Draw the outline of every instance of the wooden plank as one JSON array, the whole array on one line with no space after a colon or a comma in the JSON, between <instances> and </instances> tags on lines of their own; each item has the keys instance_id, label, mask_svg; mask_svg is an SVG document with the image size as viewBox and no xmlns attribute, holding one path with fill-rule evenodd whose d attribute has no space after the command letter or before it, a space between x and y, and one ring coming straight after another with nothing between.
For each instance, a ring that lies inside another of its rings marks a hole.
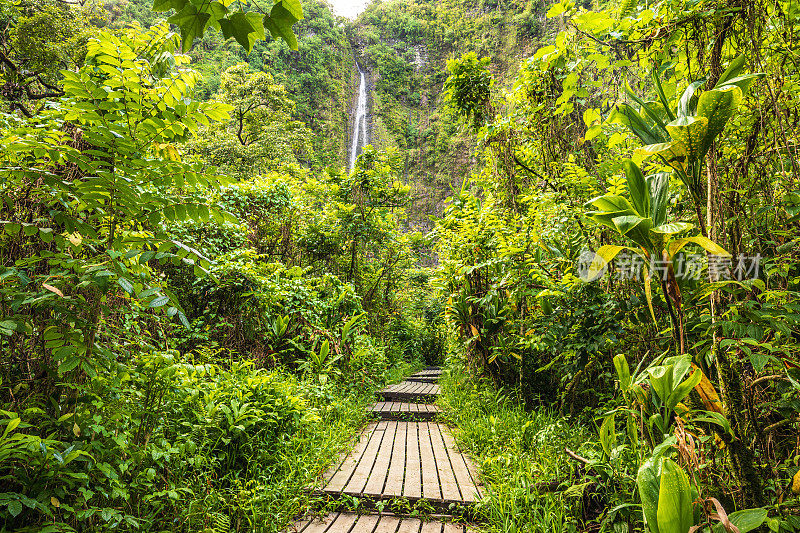
<instances>
[{"instance_id":1,"label":"wooden plank","mask_svg":"<svg viewBox=\"0 0 800 533\"><path fill-rule=\"evenodd\" d=\"M401 520L398 529L398 533L418 533L420 529L422 524L421 520L417 519L410 519L406 518Z\"/></svg>"},{"instance_id":2,"label":"wooden plank","mask_svg":"<svg viewBox=\"0 0 800 533\"><path fill-rule=\"evenodd\" d=\"M361 494L370 474L382 441L386 432L388 422L380 421L375 429L368 445L360 459L349 480L342 491L349 494Z\"/></svg>"},{"instance_id":3,"label":"wooden plank","mask_svg":"<svg viewBox=\"0 0 800 533\"><path fill-rule=\"evenodd\" d=\"M303 526L309 526L301 533L464 533L466 526L462 524L457 524L436 520L424 522L415 518L403 518L392 515L373 514L367 515L358 515L354 513L333 513L326 516L321 520L303 521ZM296 524L285 531L285 533L291 533L300 532ZM477 533L477 529L469 528L470 533ZM308 528L312 525L316 529L312 531Z\"/></svg>"},{"instance_id":4,"label":"wooden plank","mask_svg":"<svg viewBox=\"0 0 800 533\"><path fill-rule=\"evenodd\" d=\"M478 478L472 475L468 466L469 459L463 454L459 452L455 446L452 436L447 427L440 427L443 440L447 449L460 492L462 501L469 502L474 502L481 498L482 494L478 486Z\"/></svg>"},{"instance_id":5,"label":"wooden plank","mask_svg":"<svg viewBox=\"0 0 800 533\"><path fill-rule=\"evenodd\" d=\"M397 422L389 422L376 456L375 461L365 486L361 493L370 496L381 496L389 469L393 448L397 426Z\"/></svg>"},{"instance_id":6,"label":"wooden plank","mask_svg":"<svg viewBox=\"0 0 800 533\"><path fill-rule=\"evenodd\" d=\"M441 434L439 424L429 423L427 425L429 431L443 499L447 501L456 502L461 501L461 497L458 484Z\"/></svg>"},{"instance_id":7,"label":"wooden plank","mask_svg":"<svg viewBox=\"0 0 800 533\"><path fill-rule=\"evenodd\" d=\"M433 384L437 382L439 378L432 376L412 376L406 379L411 382L420 382Z\"/></svg>"},{"instance_id":8,"label":"wooden plank","mask_svg":"<svg viewBox=\"0 0 800 533\"><path fill-rule=\"evenodd\" d=\"M394 440L391 460L383 493L388 496L402 496L406 456L406 446L408 423L403 422L398 424Z\"/></svg>"},{"instance_id":9,"label":"wooden plank","mask_svg":"<svg viewBox=\"0 0 800 533\"><path fill-rule=\"evenodd\" d=\"M301 529L297 529L297 531L302 531L302 533L321 533L325 532L330 524L339 516L337 512L324 517L320 520L315 518L306 522L305 526Z\"/></svg>"},{"instance_id":10,"label":"wooden plank","mask_svg":"<svg viewBox=\"0 0 800 533\"><path fill-rule=\"evenodd\" d=\"M434 405L403 402L380 402L371 408L371 412L382 420L403 420L413 416L414 419L425 420L431 420L440 410ZM382 405L382 409L377 409Z\"/></svg>"},{"instance_id":11,"label":"wooden plank","mask_svg":"<svg viewBox=\"0 0 800 533\"><path fill-rule=\"evenodd\" d=\"M378 524L373 533L395 533L398 529L402 521L398 518L393 516L381 516ZM401 528L398 533L403 533L406 531Z\"/></svg>"},{"instance_id":12,"label":"wooden plank","mask_svg":"<svg viewBox=\"0 0 800 533\"><path fill-rule=\"evenodd\" d=\"M443 524L440 522L424 522L421 528L420 533L441 533Z\"/></svg>"},{"instance_id":13,"label":"wooden plank","mask_svg":"<svg viewBox=\"0 0 800 533\"><path fill-rule=\"evenodd\" d=\"M406 470L403 488L403 496L410 498L421 498L421 467L419 450L418 431L418 424L414 423L407 423L406 460Z\"/></svg>"},{"instance_id":14,"label":"wooden plank","mask_svg":"<svg viewBox=\"0 0 800 533\"><path fill-rule=\"evenodd\" d=\"M374 528L378 523L380 519L380 515L362 515L357 517L357 521L353 527L350 533L372 533Z\"/></svg>"},{"instance_id":15,"label":"wooden plank","mask_svg":"<svg viewBox=\"0 0 800 533\"><path fill-rule=\"evenodd\" d=\"M425 499L436 500L441 500L441 492L439 486L438 474L434 457L432 451L429 432L426 424L416 423L419 436L419 443L420 457L422 468L422 491Z\"/></svg>"},{"instance_id":16,"label":"wooden plank","mask_svg":"<svg viewBox=\"0 0 800 533\"><path fill-rule=\"evenodd\" d=\"M371 422L360 436L359 440L351 452L345 455L339 465L329 470L324 476L326 483L324 490L329 491L340 491L345 486L368 444L371 439L378 424Z\"/></svg>"},{"instance_id":17,"label":"wooden plank","mask_svg":"<svg viewBox=\"0 0 800 533\"><path fill-rule=\"evenodd\" d=\"M348 514L342 513L336 519L328 528L324 533L349 533L354 524L358 518L358 515L347 513Z\"/></svg>"},{"instance_id":18,"label":"wooden plank","mask_svg":"<svg viewBox=\"0 0 800 533\"><path fill-rule=\"evenodd\" d=\"M399 384L395 384L385 387L381 392L407 393L420 394L439 394L439 385L434 383L428 383L405 381Z\"/></svg>"}]
</instances>

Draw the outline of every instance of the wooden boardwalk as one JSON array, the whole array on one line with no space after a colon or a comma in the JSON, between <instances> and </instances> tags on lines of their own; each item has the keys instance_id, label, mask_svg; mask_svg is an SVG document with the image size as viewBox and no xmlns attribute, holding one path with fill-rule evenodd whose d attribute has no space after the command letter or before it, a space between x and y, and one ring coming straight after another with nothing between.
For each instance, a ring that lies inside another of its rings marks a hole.
<instances>
[{"instance_id":1,"label":"wooden boardwalk","mask_svg":"<svg viewBox=\"0 0 800 533\"><path fill-rule=\"evenodd\" d=\"M414 501L422 499L447 505L451 503L474 503L483 495L474 465L454 447L453 439L446 427L435 423L421 422L381 421L370 424L351 453L335 468L326 472L323 492L332 496L343 494L350 496L387 499L401 497Z\"/></svg>"},{"instance_id":2,"label":"wooden boardwalk","mask_svg":"<svg viewBox=\"0 0 800 533\"><path fill-rule=\"evenodd\" d=\"M381 420L431 420L440 412L436 405L400 402L378 402L370 407L370 412L375 415Z\"/></svg>"},{"instance_id":3,"label":"wooden boardwalk","mask_svg":"<svg viewBox=\"0 0 800 533\"><path fill-rule=\"evenodd\" d=\"M434 376L414 375L407 378L406 377L406 381L411 382L433 383L437 382L439 378Z\"/></svg>"},{"instance_id":4,"label":"wooden boardwalk","mask_svg":"<svg viewBox=\"0 0 800 533\"><path fill-rule=\"evenodd\" d=\"M438 396L440 393L439 385L436 384L404 381L398 384L388 386L380 391L380 393L386 401L417 401L433 396Z\"/></svg>"},{"instance_id":5,"label":"wooden boardwalk","mask_svg":"<svg viewBox=\"0 0 800 533\"><path fill-rule=\"evenodd\" d=\"M391 515L360 515L349 513L333 513L324 517L301 521L294 524L288 531L294 533L413 533L464 533L473 530L468 525L449 522L435 521L424 522L415 518L403 518Z\"/></svg>"},{"instance_id":6,"label":"wooden boardwalk","mask_svg":"<svg viewBox=\"0 0 800 533\"><path fill-rule=\"evenodd\" d=\"M379 394L385 399L371 406L370 411L380 420L369 423L359 436L351 451L323 475L322 487L314 491L336 501L345 496L358 498L367 504L404 497L412 506L422 500L437 512L452 513L452 505L468 508L483 498L483 489L475 466L469 458L457 449L449 429L445 425L430 421L440 412L436 406L425 402L440 395L439 385L433 382L439 378L441 371L435 368L427 368L401 383L384 388ZM424 521L379 513L360 515L343 512L330 514L319 519L297 521L287 532L318 533L460 533L473 530L462 524L455 524L449 521Z\"/></svg>"}]
</instances>

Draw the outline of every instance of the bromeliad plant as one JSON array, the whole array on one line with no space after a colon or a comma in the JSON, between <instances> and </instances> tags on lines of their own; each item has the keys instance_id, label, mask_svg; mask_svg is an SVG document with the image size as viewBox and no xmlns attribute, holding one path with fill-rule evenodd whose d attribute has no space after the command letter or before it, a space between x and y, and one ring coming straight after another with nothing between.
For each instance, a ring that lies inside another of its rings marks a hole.
<instances>
[{"instance_id":1,"label":"bromeliad plant","mask_svg":"<svg viewBox=\"0 0 800 533\"><path fill-rule=\"evenodd\" d=\"M685 352L684 325L681 294L675 274L673 262L679 252L688 244L697 244L712 254L726 256L731 255L709 239L701 235L685 237L676 237L694 228L691 224L683 222L667 222L669 173L660 172L644 177L642 171L633 161L628 159L623 162L629 199L618 195L604 195L588 202L596 209L587 213L589 218L612 229L632 242L636 246L605 245L599 248L583 278L587 281L597 279L605 270L609 262L625 249L642 259L642 270L646 296L651 315L655 322L655 316L652 303L651 279L654 272L658 274L668 307L680 353Z\"/></svg>"}]
</instances>

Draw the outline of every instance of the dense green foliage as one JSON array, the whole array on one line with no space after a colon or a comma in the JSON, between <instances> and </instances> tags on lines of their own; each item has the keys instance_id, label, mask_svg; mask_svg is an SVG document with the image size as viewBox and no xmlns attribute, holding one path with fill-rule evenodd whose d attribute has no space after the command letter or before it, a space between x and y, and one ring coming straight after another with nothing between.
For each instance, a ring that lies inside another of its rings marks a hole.
<instances>
[{"instance_id":1,"label":"dense green foliage","mask_svg":"<svg viewBox=\"0 0 800 533\"><path fill-rule=\"evenodd\" d=\"M583 504L583 517L619 532L642 526L629 504L640 502L648 531L687 531L690 526L750 530L767 521L772 531L793 531L799 484L797 443L798 367L796 156L791 123L798 103L788 96L798 74L787 62L797 37L796 13L790 4L701 2L690 5L668 2L582 7L566 0L550 6L547 17L557 23L546 42L522 64L510 90L486 92L488 69L471 54L451 63L446 96L470 127L476 127L482 163L454 198L437 227L441 285L448 300L447 319L457 333L453 350L468 366L500 386L514 388L525 405L559 409L566 416L590 417L597 425L599 446L583 451L592 484L583 488L602 502L598 510Z\"/></svg>"},{"instance_id":2,"label":"dense green foliage","mask_svg":"<svg viewBox=\"0 0 800 533\"><path fill-rule=\"evenodd\" d=\"M12 93L2 117L3 150L0 159L0 294L0 382L3 406L0 430L0 527L4 530L279 530L309 503L305 489L334 458L360 424L373 390L426 356L431 362L441 357L442 342L431 338L409 301L428 287L426 273L403 273L412 264L419 237L398 232L408 191L399 184L392 156L368 150L351 176L317 167L310 127L298 120L290 93L269 74L237 62L222 73L217 91L205 102L196 89L201 76L180 51L181 39L167 24L106 30L88 26L92 11L56 4L43 6L6 6L13 52L3 72L5 87L19 82L23 72L51 91L44 96ZM64 61L55 72L51 60L32 56L27 42L49 39L41 17L54 13L73 24L62 29L72 40L52 44L45 52Z\"/></svg>"},{"instance_id":3,"label":"dense green foliage","mask_svg":"<svg viewBox=\"0 0 800 533\"><path fill-rule=\"evenodd\" d=\"M796 54L800 17L796 2L739 1L397 0L374 2L353 22L341 19L321 0L270 3L119 0L83 5L25 1L0 3L0 429L0 531L279 531L295 516L319 504L306 490L356 432L376 389L419 364L447 363L441 405L461 444L478 460L490 496L475 509L488 531L640 531L654 533L800 531L800 372L798 114ZM358 61L368 74L370 139L353 168L345 170Z\"/></svg>"}]
</instances>

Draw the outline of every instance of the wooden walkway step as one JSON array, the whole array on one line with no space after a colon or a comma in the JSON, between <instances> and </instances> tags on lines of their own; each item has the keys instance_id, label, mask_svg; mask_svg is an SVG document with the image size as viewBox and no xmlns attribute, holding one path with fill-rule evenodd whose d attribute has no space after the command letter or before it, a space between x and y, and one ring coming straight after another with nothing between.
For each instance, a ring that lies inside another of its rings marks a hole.
<instances>
[{"instance_id":1,"label":"wooden walkway step","mask_svg":"<svg viewBox=\"0 0 800 533\"><path fill-rule=\"evenodd\" d=\"M409 400L413 401L423 399L427 397L440 395L440 390L437 384L404 381L398 384L391 385L381 390L380 393L386 401L400 401Z\"/></svg>"},{"instance_id":2,"label":"wooden walkway step","mask_svg":"<svg viewBox=\"0 0 800 533\"><path fill-rule=\"evenodd\" d=\"M321 492L334 497L342 495L380 499L403 497L413 502L424 498L440 509L446 509L449 504L473 504L482 497L482 487L479 482L476 468L468 458L456 449L451 435L445 426L429 422L382 421L369 424L351 453L336 467L328 471L324 476L325 482Z\"/></svg>"},{"instance_id":3,"label":"wooden walkway step","mask_svg":"<svg viewBox=\"0 0 800 533\"><path fill-rule=\"evenodd\" d=\"M431 383L436 383L440 378L443 372L439 369L431 370L432 369L427 369L416 373L406 378L406 381L418 382Z\"/></svg>"},{"instance_id":4,"label":"wooden walkway step","mask_svg":"<svg viewBox=\"0 0 800 533\"><path fill-rule=\"evenodd\" d=\"M432 521L424 522L415 518L402 518L391 515L360 515L349 513L333 513L324 517L304 520L299 521L289 528L287 533L411 533L462 533L474 531L471 527L465 524L448 523L439 521Z\"/></svg>"},{"instance_id":5,"label":"wooden walkway step","mask_svg":"<svg viewBox=\"0 0 800 533\"><path fill-rule=\"evenodd\" d=\"M370 407L370 412L375 415L381 420L432 420L439 412L439 408L434 405L428 404L424 404L397 402L378 402Z\"/></svg>"},{"instance_id":6,"label":"wooden walkway step","mask_svg":"<svg viewBox=\"0 0 800 533\"><path fill-rule=\"evenodd\" d=\"M414 382L431 383L437 383L440 377L427 376L423 376L413 375L406 378L406 381Z\"/></svg>"}]
</instances>

